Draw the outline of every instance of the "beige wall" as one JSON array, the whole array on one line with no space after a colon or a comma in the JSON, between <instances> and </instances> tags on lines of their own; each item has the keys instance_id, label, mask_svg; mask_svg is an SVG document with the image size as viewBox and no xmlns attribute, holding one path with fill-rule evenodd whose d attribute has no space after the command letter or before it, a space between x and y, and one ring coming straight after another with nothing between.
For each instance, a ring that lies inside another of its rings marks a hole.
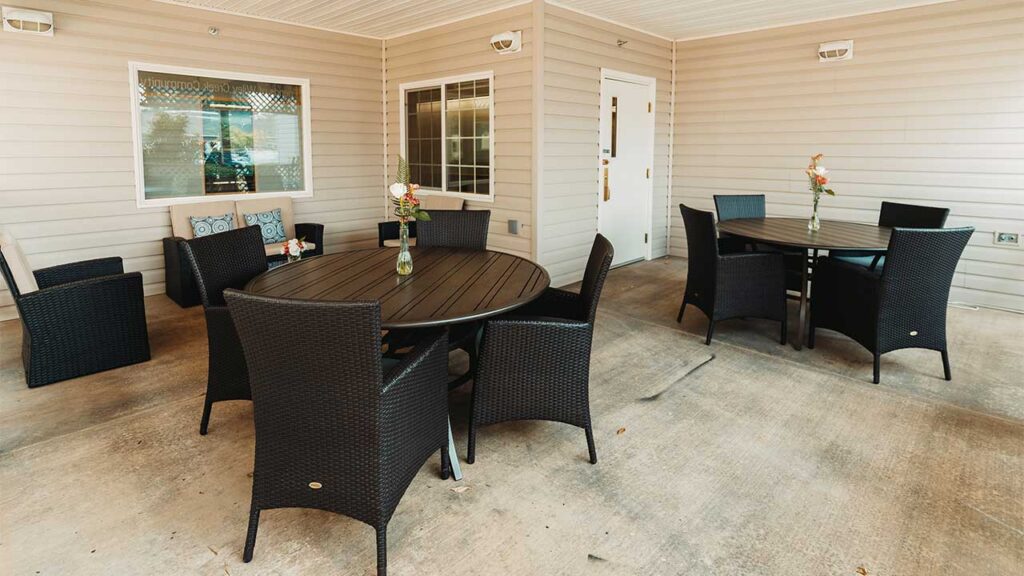
<instances>
[{"instance_id":1,"label":"beige wall","mask_svg":"<svg viewBox=\"0 0 1024 576\"><path fill-rule=\"evenodd\" d=\"M388 178L393 179L400 147L400 84L408 82L479 72L492 71L494 75L494 113L495 189L493 202L470 201L468 209L491 209L489 247L527 257L532 255L533 218L532 191L532 57L533 43L532 10L530 5L523 5L385 41L388 132ZM523 50L518 54L498 55L489 45L491 35L508 30L523 30ZM520 228L518 235L509 234L507 222L511 219L519 220Z\"/></svg>"},{"instance_id":2,"label":"beige wall","mask_svg":"<svg viewBox=\"0 0 1024 576\"><path fill-rule=\"evenodd\" d=\"M952 300L1024 310L1024 248L995 247L992 242L992 231L1024 232L1024 5L1019 1L965 0L951 3L681 43L677 43L677 96L673 191L672 254L685 255L685 236L677 206L681 202L713 211L713 193L766 193L769 216L808 217L811 200L802 171L812 153L823 152L838 196L823 199L823 218L876 222L881 199L950 207L949 226L971 225L977 229L955 276ZM821 41L854 39L853 61L819 65L814 51Z\"/></svg>"},{"instance_id":3,"label":"beige wall","mask_svg":"<svg viewBox=\"0 0 1024 576\"><path fill-rule=\"evenodd\" d=\"M136 208L127 63L134 61L309 78L311 86L314 199L296 201L296 219L326 224L326 249L376 244L376 222L380 220L383 153L380 41L149 2L130 0L19 0L13 4L55 12L57 34L49 39L0 32L0 223L18 237L32 267L38 268L71 261L114 255L123 256L128 271L142 271L147 293L163 292L162 237L171 235L167 208ZM0 320L16 316L6 285L0 293ZM217 38L206 33L209 25L221 28Z\"/></svg>"},{"instance_id":4,"label":"beige wall","mask_svg":"<svg viewBox=\"0 0 1024 576\"><path fill-rule=\"evenodd\" d=\"M655 125L655 164L652 171L654 190L652 208L653 228L653 256L658 257L667 254L667 220L671 92L672 42L548 4L544 12L543 105L544 139L540 251L538 259L548 269L555 287L581 279L594 235L598 231L600 84L602 68L656 78ZM627 44L621 48L616 45L618 40L627 40Z\"/></svg>"}]
</instances>

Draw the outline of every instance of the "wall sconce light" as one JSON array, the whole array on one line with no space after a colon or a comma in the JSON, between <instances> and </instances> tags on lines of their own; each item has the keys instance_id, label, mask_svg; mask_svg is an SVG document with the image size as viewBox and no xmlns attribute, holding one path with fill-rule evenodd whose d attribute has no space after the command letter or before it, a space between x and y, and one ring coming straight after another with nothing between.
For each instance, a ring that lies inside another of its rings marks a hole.
<instances>
[{"instance_id":1,"label":"wall sconce light","mask_svg":"<svg viewBox=\"0 0 1024 576\"><path fill-rule=\"evenodd\" d=\"M53 13L47 12L4 6L0 10L0 18L2 18L2 29L6 32L24 33L45 36L53 36Z\"/></svg>"}]
</instances>

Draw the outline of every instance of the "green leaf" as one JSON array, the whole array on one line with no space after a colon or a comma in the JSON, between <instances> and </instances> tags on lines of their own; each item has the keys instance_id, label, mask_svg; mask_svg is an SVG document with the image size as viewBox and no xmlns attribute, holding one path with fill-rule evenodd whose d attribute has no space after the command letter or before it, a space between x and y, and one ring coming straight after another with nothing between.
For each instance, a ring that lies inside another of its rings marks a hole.
<instances>
[{"instance_id":1,"label":"green leaf","mask_svg":"<svg viewBox=\"0 0 1024 576\"><path fill-rule=\"evenodd\" d=\"M835 196L835 192L833 190L829 189L823 189L825 190L823 191L832 196Z\"/></svg>"},{"instance_id":2,"label":"green leaf","mask_svg":"<svg viewBox=\"0 0 1024 576\"><path fill-rule=\"evenodd\" d=\"M424 211L418 210L413 213L413 218L419 221L430 221L431 219L428 213Z\"/></svg>"},{"instance_id":3,"label":"green leaf","mask_svg":"<svg viewBox=\"0 0 1024 576\"><path fill-rule=\"evenodd\" d=\"M398 165L397 169L396 182L408 185L410 182L410 173L409 166L405 158L400 155L398 158Z\"/></svg>"}]
</instances>

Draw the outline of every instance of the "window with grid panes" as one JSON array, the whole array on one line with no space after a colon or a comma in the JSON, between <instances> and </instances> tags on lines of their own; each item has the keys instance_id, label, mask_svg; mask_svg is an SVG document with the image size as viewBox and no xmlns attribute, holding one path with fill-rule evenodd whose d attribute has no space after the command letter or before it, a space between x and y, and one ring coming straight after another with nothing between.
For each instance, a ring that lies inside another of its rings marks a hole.
<instances>
[{"instance_id":1,"label":"window with grid panes","mask_svg":"<svg viewBox=\"0 0 1024 576\"><path fill-rule=\"evenodd\" d=\"M403 130L405 156L409 164L411 181L420 185L423 191L489 197L492 193L493 170L492 161L492 130L491 121L492 105L491 76L465 77L404 85L403 90L405 104Z\"/></svg>"}]
</instances>

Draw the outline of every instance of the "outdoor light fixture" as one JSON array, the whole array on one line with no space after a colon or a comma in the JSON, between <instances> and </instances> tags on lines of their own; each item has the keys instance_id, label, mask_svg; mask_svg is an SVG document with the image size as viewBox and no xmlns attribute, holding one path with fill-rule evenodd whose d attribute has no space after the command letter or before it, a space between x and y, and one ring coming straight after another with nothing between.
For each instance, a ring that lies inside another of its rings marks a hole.
<instances>
[{"instance_id":1,"label":"outdoor light fixture","mask_svg":"<svg viewBox=\"0 0 1024 576\"><path fill-rule=\"evenodd\" d=\"M848 60L852 59L853 55L853 40L845 40L843 41L835 41L820 44L818 50L819 62L830 62Z\"/></svg>"},{"instance_id":2,"label":"outdoor light fixture","mask_svg":"<svg viewBox=\"0 0 1024 576\"><path fill-rule=\"evenodd\" d=\"M490 44L495 51L500 54L515 53L521 51L521 45L522 31L505 31L491 37Z\"/></svg>"},{"instance_id":3,"label":"outdoor light fixture","mask_svg":"<svg viewBox=\"0 0 1024 576\"><path fill-rule=\"evenodd\" d=\"M53 36L53 13L47 12L4 6L0 10L0 18L2 18L2 28L4 32L25 33L44 36Z\"/></svg>"}]
</instances>

